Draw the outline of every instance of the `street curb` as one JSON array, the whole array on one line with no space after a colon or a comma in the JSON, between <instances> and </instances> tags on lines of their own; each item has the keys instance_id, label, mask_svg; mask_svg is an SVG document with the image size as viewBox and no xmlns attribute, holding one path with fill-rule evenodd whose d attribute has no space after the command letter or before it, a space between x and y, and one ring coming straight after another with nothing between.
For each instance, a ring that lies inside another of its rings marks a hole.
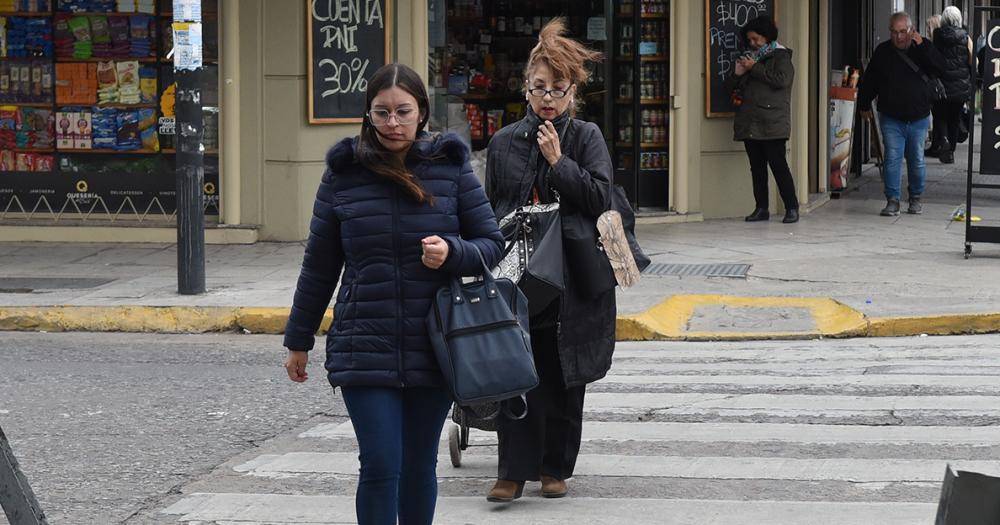
<instances>
[{"instance_id":1,"label":"street curb","mask_svg":"<svg viewBox=\"0 0 1000 525\"><path fill-rule=\"evenodd\" d=\"M830 298L745 297L712 295L680 295L671 297L639 314L618 316L617 321L617 341L727 341L940 335L1000 333L1000 313L980 313L870 318L848 306ZM34 306L30 307L0 307L0 331L70 332L74 331L99 332L183 333L237 332L259 334L283 334L289 308L272 307L95 306ZM807 310L815 322L816 330L779 332L713 331L687 331L688 322L699 308L716 306L741 309L764 308L795 308ZM321 327L321 333L328 329L332 321L332 312L328 310Z\"/></svg>"}]
</instances>

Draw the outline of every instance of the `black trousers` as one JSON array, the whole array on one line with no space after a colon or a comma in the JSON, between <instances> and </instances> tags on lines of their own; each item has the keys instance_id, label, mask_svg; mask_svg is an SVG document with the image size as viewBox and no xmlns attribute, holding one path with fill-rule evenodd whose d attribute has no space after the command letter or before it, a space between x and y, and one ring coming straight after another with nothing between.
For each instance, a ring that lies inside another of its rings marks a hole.
<instances>
[{"instance_id":1,"label":"black trousers","mask_svg":"<svg viewBox=\"0 0 1000 525\"><path fill-rule=\"evenodd\" d=\"M957 144L958 131L962 114L963 102L938 101L934 105L932 111L933 134L932 139L932 146L936 146L942 150L946 147L950 148L950 151L955 151Z\"/></svg>"},{"instance_id":2,"label":"black trousers","mask_svg":"<svg viewBox=\"0 0 1000 525\"><path fill-rule=\"evenodd\" d=\"M793 179L785 155L785 139L777 139L773 140L745 140L744 142L750 164L753 181L753 191L757 209L769 209L768 174L768 164L771 169L786 210L798 209L799 205L796 195Z\"/></svg>"},{"instance_id":3,"label":"black trousers","mask_svg":"<svg viewBox=\"0 0 1000 525\"><path fill-rule=\"evenodd\" d=\"M539 386L527 394L528 413L524 419L515 421L502 416L498 420L499 459L498 466L498 479L517 481L538 481L541 474L562 480L572 477L581 443L585 385L569 388L565 388L556 345L556 328L551 327L531 331L531 342L536 366L540 380Z\"/></svg>"}]
</instances>

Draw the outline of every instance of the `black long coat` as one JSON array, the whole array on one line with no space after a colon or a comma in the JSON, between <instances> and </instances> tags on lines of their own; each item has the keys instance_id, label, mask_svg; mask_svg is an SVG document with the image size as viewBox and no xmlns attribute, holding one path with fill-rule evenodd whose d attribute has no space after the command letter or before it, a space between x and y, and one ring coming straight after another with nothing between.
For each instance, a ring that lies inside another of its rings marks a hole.
<instances>
[{"instance_id":1,"label":"black long coat","mask_svg":"<svg viewBox=\"0 0 1000 525\"><path fill-rule=\"evenodd\" d=\"M971 85L971 72L969 42L969 34L961 27L945 26L934 30L933 43L944 59L944 67L941 78L949 102L964 102L969 100Z\"/></svg>"},{"instance_id":2,"label":"black long coat","mask_svg":"<svg viewBox=\"0 0 1000 525\"><path fill-rule=\"evenodd\" d=\"M564 267L567 278L566 290L560 300L559 319L557 325L558 351L565 385L571 387L591 383L604 377L610 368L615 344L616 303L614 288L589 298L574 281L574 274L569 267L570 261L564 256ZM560 136L563 157L547 174L547 184L560 194L560 211L562 215L583 215L592 221L605 211L609 201L613 178L612 162L603 136L599 128L593 123L570 119L563 132L562 120L569 118L564 116L554 121ZM486 191L497 217L501 218L530 200L539 164L546 164L540 153L536 139L540 119L530 111L525 118L501 129L489 143L486 173ZM551 202L551 195L542 194L542 202Z\"/></svg>"}]
</instances>

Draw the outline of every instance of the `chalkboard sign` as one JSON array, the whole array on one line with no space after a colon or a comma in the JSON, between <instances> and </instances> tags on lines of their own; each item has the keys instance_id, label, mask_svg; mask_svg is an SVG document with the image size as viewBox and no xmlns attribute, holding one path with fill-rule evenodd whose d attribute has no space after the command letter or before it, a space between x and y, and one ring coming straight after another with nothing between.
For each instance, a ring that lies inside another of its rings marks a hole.
<instances>
[{"instance_id":1,"label":"chalkboard sign","mask_svg":"<svg viewBox=\"0 0 1000 525\"><path fill-rule=\"evenodd\" d=\"M733 75L736 60L746 49L740 38L740 29L750 21L760 16L770 16L777 21L776 10L778 0L705 0L706 50L705 98L706 102L706 116L710 118L734 116L734 108L731 103L730 94L724 87L724 82Z\"/></svg>"},{"instance_id":2,"label":"chalkboard sign","mask_svg":"<svg viewBox=\"0 0 1000 525\"><path fill-rule=\"evenodd\" d=\"M996 88L1000 80L1000 75L997 75L997 66L1000 62L1000 19L991 19L986 22L985 28L982 34L987 36L984 52L984 63L990 66L982 68L983 74L982 109L982 131L981 135L982 145L980 159L980 174L1000 175L1000 109L1000 96Z\"/></svg>"},{"instance_id":3,"label":"chalkboard sign","mask_svg":"<svg viewBox=\"0 0 1000 525\"><path fill-rule=\"evenodd\" d=\"M390 61L392 23L391 12L391 0L306 0L308 11L308 107L310 123L360 123L365 102L367 83L376 70Z\"/></svg>"}]
</instances>

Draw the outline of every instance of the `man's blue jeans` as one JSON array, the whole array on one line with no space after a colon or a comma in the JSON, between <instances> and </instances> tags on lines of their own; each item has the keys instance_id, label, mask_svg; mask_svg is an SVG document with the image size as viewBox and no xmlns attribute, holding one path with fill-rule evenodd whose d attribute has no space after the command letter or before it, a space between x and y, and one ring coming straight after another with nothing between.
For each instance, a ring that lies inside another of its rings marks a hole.
<instances>
[{"instance_id":1,"label":"man's blue jeans","mask_svg":"<svg viewBox=\"0 0 1000 525\"><path fill-rule=\"evenodd\" d=\"M923 193L925 185L924 145L930 123L930 117L910 122L895 119L881 112L879 118L885 152L883 171L885 195L887 199L900 199L901 191L902 162L905 155L907 167L908 185L908 197L918 197Z\"/></svg>"},{"instance_id":2,"label":"man's blue jeans","mask_svg":"<svg viewBox=\"0 0 1000 525\"><path fill-rule=\"evenodd\" d=\"M436 465L441 431L451 405L450 394L443 388L342 387L342 393L353 425L360 449L360 478L356 498L357 519L360 525L396 525L398 515L399 525L432 525L437 495Z\"/></svg>"}]
</instances>

